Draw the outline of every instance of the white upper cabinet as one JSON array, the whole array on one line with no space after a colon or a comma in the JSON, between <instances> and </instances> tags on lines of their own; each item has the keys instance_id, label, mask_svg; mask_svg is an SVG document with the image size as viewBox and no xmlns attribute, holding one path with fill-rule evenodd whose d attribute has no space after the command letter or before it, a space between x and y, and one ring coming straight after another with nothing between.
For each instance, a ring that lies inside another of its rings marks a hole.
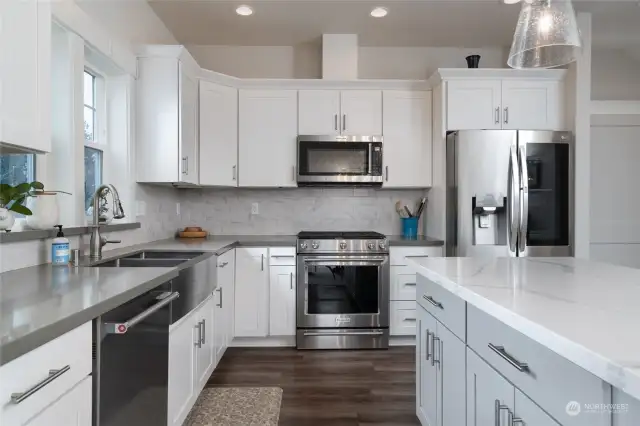
<instances>
[{"instance_id":1,"label":"white upper cabinet","mask_svg":"<svg viewBox=\"0 0 640 426\"><path fill-rule=\"evenodd\" d=\"M473 80L467 81L457 80L448 82L447 95L447 121L449 130L488 129L501 129L500 113L501 105L501 80Z\"/></svg>"},{"instance_id":2,"label":"white upper cabinet","mask_svg":"<svg viewBox=\"0 0 640 426\"><path fill-rule=\"evenodd\" d=\"M384 178L383 187L388 188L419 187L430 187L432 182L432 118L431 109L432 101L431 92L425 91L383 91L384 111L383 116L384 138L384 153L383 157L384 167Z\"/></svg>"},{"instance_id":3,"label":"white upper cabinet","mask_svg":"<svg viewBox=\"0 0 640 426\"><path fill-rule=\"evenodd\" d=\"M519 130L566 130L564 84L565 70L527 70L495 69L440 69L436 75L430 79L432 84L443 84L445 96L446 130L494 130L498 129Z\"/></svg>"},{"instance_id":4,"label":"white upper cabinet","mask_svg":"<svg viewBox=\"0 0 640 426\"><path fill-rule=\"evenodd\" d=\"M378 90L300 90L298 96L299 101L298 112L298 134L305 135L382 135L382 92Z\"/></svg>"},{"instance_id":5,"label":"white upper cabinet","mask_svg":"<svg viewBox=\"0 0 640 426\"><path fill-rule=\"evenodd\" d=\"M182 183L197 184L199 179L198 172L197 120L198 108L198 65L182 46L154 46L152 52L144 55L138 59L137 104L137 151L137 181L153 183Z\"/></svg>"},{"instance_id":6,"label":"white upper cabinet","mask_svg":"<svg viewBox=\"0 0 640 426\"><path fill-rule=\"evenodd\" d=\"M296 170L296 141L298 133L297 112L297 90L239 90L239 186L252 187L297 187Z\"/></svg>"},{"instance_id":7,"label":"white upper cabinet","mask_svg":"<svg viewBox=\"0 0 640 426\"><path fill-rule=\"evenodd\" d=\"M237 166L238 154L238 93L237 89L201 80L200 84L199 111L199 180L201 185L208 186L224 186L235 187L238 183L238 170Z\"/></svg>"},{"instance_id":8,"label":"white upper cabinet","mask_svg":"<svg viewBox=\"0 0 640 426\"><path fill-rule=\"evenodd\" d=\"M564 121L564 97L561 83L556 81L503 80L502 85L502 129L562 130Z\"/></svg>"},{"instance_id":9,"label":"white upper cabinet","mask_svg":"<svg viewBox=\"0 0 640 426\"><path fill-rule=\"evenodd\" d=\"M335 90L300 90L298 93L298 132L302 135L339 135L341 130L340 123L340 92Z\"/></svg>"},{"instance_id":10,"label":"white upper cabinet","mask_svg":"<svg viewBox=\"0 0 640 426\"><path fill-rule=\"evenodd\" d=\"M382 120L382 92L374 90L349 90L340 92L341 106L341 127L343 135L383 135Z\"/></svg>"},{"instance_id":11,"label":"white upper cabinet","mask_svg":"<svg viewBox=\"0 0 640 426\"><path fill-rule=\"evenodd\" d=\"M50 98L51 28L51 3L46 1L28 0L2 0L0 4L0 66L0 142L15 145L38 152L49 152L51 148L51 102Z\"/></svg>"}]
</instances>

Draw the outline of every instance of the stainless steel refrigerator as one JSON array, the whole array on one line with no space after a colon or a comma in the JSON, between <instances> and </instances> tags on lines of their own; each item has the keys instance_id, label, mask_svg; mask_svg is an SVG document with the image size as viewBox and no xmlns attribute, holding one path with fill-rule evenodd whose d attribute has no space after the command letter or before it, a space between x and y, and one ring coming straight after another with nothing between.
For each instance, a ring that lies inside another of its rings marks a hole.
<instances>
[{"instance_id":1,"label":"stainless steel refrigerator","mask_svg":"<svg viewBox=\"0 0 640 426\"><path fill-rule=\"evenodd\" d=\"M447 229L446 256L572 256L572 199L573 183L572 154L573 138L570 132L536 131L454 131L447 136Z\"/></svg>"}]
</instances>

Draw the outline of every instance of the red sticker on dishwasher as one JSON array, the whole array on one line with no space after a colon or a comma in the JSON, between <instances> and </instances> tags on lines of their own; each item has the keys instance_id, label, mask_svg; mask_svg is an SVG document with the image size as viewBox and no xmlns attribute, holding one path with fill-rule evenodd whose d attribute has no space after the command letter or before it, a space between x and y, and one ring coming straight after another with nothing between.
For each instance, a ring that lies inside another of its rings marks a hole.
<instances>
[{"instance_id":1,"label":"red sticker on dishwasher","mask_svg":"<svg viewBox=\"0 0 640 426\"><path fill-rule=\"evenodd\" d=\"M121 324L117 326L117 331L120 333L125 333L126 331L126 326L123 324Z\"/></svg>"}]
</instances>

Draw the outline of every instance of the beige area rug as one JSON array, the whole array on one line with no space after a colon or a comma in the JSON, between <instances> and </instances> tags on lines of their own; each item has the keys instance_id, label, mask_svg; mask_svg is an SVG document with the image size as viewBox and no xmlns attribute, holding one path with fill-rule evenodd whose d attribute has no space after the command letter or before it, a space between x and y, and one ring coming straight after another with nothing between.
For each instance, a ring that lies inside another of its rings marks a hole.
<instances>
[{"instance_id":1,"label":"beige area rug","mask_svg":"<svg viewBox=\"0 0 640 426\"><path fill-rule=\"evenodd\" d=\"M283 389L274 387L266 387L248 388L204 388L183 426L278 426Z\"/></svg>"}]
</instances>

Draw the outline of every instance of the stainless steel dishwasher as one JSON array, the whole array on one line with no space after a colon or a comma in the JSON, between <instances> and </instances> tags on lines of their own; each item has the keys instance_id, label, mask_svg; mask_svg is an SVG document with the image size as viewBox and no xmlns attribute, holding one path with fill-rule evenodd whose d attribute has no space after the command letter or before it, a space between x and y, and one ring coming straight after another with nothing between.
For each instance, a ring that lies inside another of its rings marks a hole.
<instances>
[{"instance_id":1,"label":"stainless steel dishwasher","mask_svg":"<svg viewBox=\"0 0 640 426\"><path fill-rule=\"evenodd\" d=\"M197 307L215 288L215 258L212 253L174 253L171 258L163 257L163 252L152 252L146 251L94 265L100 267L136 267L173 266L179 269L179 276L135 298L94 320L94 350L93 383L94 389L93 426L115 426L166 425L168 412L168 381L169 335L170 326ZM177 259L181 255L191 259Z\"/></svg>"}]
</instances>

